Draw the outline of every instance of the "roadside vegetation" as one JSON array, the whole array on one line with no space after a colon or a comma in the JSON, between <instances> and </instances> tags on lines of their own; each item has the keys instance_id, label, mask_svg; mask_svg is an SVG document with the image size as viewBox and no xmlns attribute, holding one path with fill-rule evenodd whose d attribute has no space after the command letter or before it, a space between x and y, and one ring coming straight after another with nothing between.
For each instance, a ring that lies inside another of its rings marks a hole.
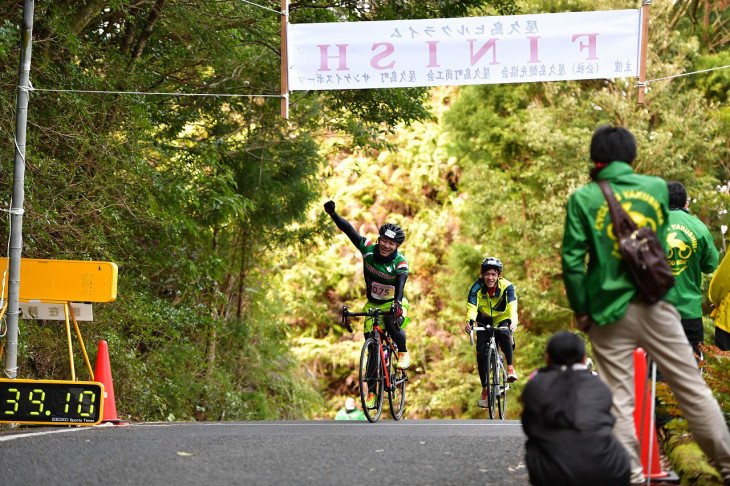
<instances>
[{"instance_id":1,"label":"roadside vegetation","mask_svg":"<svg viewBox=\"0 0 730 486\"><path fill-rule=\"evenodd\" d=\"M30 96L23 232L25 258L115 261L119 267L118 301L94 306L95 321L80 326L93 363L99 339L108 341L119 415L135 420L242 420L332 418L347 396L355 395L356 365L363 334L346 332L339 324L342 305L358 310L365 301L360 257L321 210L328 198L361 233L374 237L380 224L389 221L402 225L408 237L402 248L412 269L405 291L413 306L414 323L407 329L412 360L406 412L408 418L485 418L485 412L476 406L479 384L473 351L463 330L466 294L485 255L498 256L505 264L504 276L515 284L519 301L516 365L520 378L509 397L508 418L520 418L519 396L526 376L541 364L545 344L551 333L574 325L562 284L559 254L567 195L588 180L588 142L595 127L608 122L629 127L640 145L635 170L684 183L691 197L690 211L709 226L722 252L730 200L730 68L649 83L645 104L637 105L635 79L392 90L292 93L289 121L279 117L279 99L258 96L279 94L279 15L238 1L141 2L95 0L46 2L36 4L31 81L35 88L178 93L238 93L248 97L200 97L35 91ZM652 3L647 76L649 80L729 65L730 15L723 1L687 1ZM337 10L317 0L292 6L291 22L322 22L639 8L639 2L622 0L344 2ZM0 1L0 132L5 148L0 177L2 207L8 208L12 190L13 138L22 1ZM19 377L66 380L70 374L63 326L54 321L20 321ZM730 413L727 356L709 350L704 373L726 413ZM682 443L682 419L667 424L667 443ZM708 318L705 343L712 345L712 324ZM661 402L671 405L671 395L660 391ZM8 225L2 225L0 240L7 241ZM85 370L78 352L76 370Z\"/></svg>"}]
</instances>

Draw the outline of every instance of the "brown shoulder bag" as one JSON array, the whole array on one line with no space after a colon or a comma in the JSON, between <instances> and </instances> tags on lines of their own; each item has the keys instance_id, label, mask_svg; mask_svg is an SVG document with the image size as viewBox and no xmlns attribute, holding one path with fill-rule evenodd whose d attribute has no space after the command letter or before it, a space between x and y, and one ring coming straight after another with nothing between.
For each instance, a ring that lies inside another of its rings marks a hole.
<instances>
[{"instance_id":1,"label":"brown shoulder bag","mask_svg":"<svg viewBox=\"0 0 730 486\"><path fill-rule=\"evenodd\" d=\"M608 204L615 235L618 239L621 253L635 283L640 299L650 305L660 301L675 284L675 280L664 249L655 232L648 226L637 228L636 224L617 201L608 181L599 181L598 184L603 192Z\"/></svg>"}]
</instances>

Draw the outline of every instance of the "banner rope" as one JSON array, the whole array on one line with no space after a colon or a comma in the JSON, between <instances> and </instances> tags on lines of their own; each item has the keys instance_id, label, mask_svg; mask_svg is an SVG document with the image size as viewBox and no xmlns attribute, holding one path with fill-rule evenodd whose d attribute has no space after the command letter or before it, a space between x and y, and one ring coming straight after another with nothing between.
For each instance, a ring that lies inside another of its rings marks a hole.
<instances>
[{"instance_id":1,"label":"banner rope","mask_svg":"<svg viewBox=\"0 0 730 486\"><path fill-rule=\"evenodd\" d=\"M248 4L273 12L280 15L284 13L285 12L278 11L255 3L247 0L239 0L241 1Z\"/></svg>"},{"instance_id":2,"label":"banner rope","mask_svg":"<svg viewBox=\"0 0 730 486\"><path fill-rule=\"evenodd\" d=\"M648 84L653 82L685 76L712 71L729 68L730 65L723 66L685 73L668 76L645 81L644 84ZM641 86L639 82L636 87Z\"/></svg>"},{"instance_id":3,"label":"banner rope","mask_svg":"<svg viewBox=\"0 0 730 486\"><path fill-rule=\"evenodd\" d=\"M219 97L238 97L261 98L282 98L282 95L250 94L203 93L164 92L125 91L88 90L80 89L48 89L29 87L19 87L17 88L31 92L35 91L40 92L76 93L97 94L124 94L139 95L143 96L148 95L177 96Z\"/></svg>"},{"instance_id":4,"label":"banner rope","mask_svg":"<svg viewBox=\"0 0 730 486\"><path fill-rule=\"evenodd\" d=\"M72 93L95 94L124 94L146 96L150 95L169 96L220 97L238 97L261 98L288 98L288 94L275 94L269 95L265 94L215 93L194 93L170 92L121 91L94 90L76 89L65 89L35 88L32 85L28 86L18 86L19 90L30 92L36 91L41 92ZM643 83L637 82L634 86L635 88L644 87L651 83L671 79L730 68L730 64L722 66L684 73L667 76L644 81Z\"/></svg>"}]
</instances>

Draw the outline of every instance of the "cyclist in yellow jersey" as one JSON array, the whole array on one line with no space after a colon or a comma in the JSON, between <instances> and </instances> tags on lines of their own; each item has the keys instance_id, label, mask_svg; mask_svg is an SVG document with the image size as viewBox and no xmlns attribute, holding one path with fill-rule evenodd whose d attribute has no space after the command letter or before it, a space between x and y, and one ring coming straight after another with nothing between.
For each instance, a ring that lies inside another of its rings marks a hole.
<instances>
[{"instance_id":1,"label":"cyclist in yellow jersey","mask_svg":"<svg viewBox=\"0 0 730 486\"><path fill-rule=\"evenodd\" d=\"M467 302L467 322L465 330L468 334L476 322L477 326L482 325L491 325L495 327L509 327L511 334L495 333L495 338L504 355L507 364L508 382L515 382L518 378L513 366L513 343L512 334L516 330L518 321L517 301L513 284L502 277L503 264L498 258L488 257L481 263L481 276L474 283L470 289ZM477 405L483 408L487 407L488 384L487 353L489 342L488 332L477 332L476 349L478 370L483 390Z\"/></svg>"}]
</instances>

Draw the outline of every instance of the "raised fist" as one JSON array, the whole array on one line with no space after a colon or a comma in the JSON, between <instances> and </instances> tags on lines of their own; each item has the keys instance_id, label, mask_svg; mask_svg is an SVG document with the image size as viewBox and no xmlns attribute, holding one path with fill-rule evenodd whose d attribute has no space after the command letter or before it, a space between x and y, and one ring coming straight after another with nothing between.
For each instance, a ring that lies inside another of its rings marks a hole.
<instances>
[{"instance_id":1,"label":"raised fist","mask_svg":"<svg viewBox=\"0 0 730 486\"><path fill-rule=\"evenodd\" d=\"M324 205L324 210L327 214L332 215L335 211L335 202L331 200L328 200Z\"/></svg>"}]
</instances>

